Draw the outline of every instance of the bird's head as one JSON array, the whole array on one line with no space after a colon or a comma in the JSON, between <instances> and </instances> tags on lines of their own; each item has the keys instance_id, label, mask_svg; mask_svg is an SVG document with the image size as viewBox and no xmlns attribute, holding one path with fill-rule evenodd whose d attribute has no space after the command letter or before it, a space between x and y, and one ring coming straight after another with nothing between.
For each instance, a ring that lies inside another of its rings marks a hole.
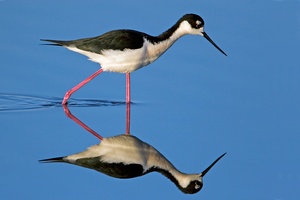
<instances>
[{"instance_id":1,"label":"bird's head","mask_svg":"<svg viewBox=\"0 0 300 200\"><path fill-rule=\"evenodd\" d=\"M201 35L202 36L206 39L215 47L222 53L227 56L227 54L213 42L213 41L207 34L204 30L204 21L199 15L193 14L185 14L179 21L179 23L183 24L185 27L186 32L187 30L187 34Z\"/></svg>"},{"instance_id":2,"label":"bird's head","mask_svg":"<svg viewBox=\"0 0 300 200\"><path fill-rule=\"evenodd\" d=\"M183 192L187 194L193 194L198 192L202 189L203 185L203 178L210 169L227 153L224 153L219 157L210 165L203 171L199 174L192 174L187 176L187 179L189 179L186 187L179 186L179 189Z\"/></svg>"}]
</instances>

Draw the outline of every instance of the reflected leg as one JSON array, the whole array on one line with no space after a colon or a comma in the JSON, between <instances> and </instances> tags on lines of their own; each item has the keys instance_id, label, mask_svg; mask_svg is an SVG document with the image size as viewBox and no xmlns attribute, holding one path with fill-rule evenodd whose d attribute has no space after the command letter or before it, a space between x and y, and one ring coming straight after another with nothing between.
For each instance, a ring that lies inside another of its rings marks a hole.
<instances>
[{"instance_id":1,"label":"reflected leg","mask_svg":"<svg viewBox=\"0 0 300 200\"><path fill-rule=\"evenodd\" d=\"M130 103L126 103L126 134L128 134L129 136L130 132L130 107L131 107Z\"/></svg>"},{"instance_id":2,"label":"reflected leg","mask_svg":"<svg viewBox=\"0 0 300 200\"><path fill-rule=\"evenodd\" d=\"M67 117L68 117L74 121L86 130L88 131L96 137L101 140L104 138L96 132L90 128L85 124L82 122L77 118L73 115L71 113L67 106L68 105L63 105L64 111Z\"/></svg>"}]
</instances>

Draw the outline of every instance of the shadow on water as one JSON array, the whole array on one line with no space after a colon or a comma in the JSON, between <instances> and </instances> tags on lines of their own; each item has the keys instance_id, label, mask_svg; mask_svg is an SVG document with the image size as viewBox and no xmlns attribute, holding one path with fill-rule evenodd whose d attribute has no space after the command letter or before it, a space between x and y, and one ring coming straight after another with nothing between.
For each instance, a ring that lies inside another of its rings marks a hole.
<instances>
[{"instance_id":1,"label":"shadow on water","mask_svg":"<svg viewBox=\"0 0 300 200\"><path fill-rule=\"evenodd\" d=\"M28 95L24 94L18 94L0 93L0 112L5 112L24 111L44 109L55 107L62 107L62 98L57 97L45 96ZM109 106L113 106L124 105L127 104L123 101L100 100L94 99L81 99L71 98L68 102L68 107L92 107Z\"/></svg>"}]
</instances>

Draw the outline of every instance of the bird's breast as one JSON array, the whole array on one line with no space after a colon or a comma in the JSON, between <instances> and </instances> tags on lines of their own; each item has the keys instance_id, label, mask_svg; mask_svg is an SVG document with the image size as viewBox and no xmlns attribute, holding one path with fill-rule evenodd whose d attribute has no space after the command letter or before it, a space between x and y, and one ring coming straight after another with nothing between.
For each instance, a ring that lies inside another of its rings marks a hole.
<instances>
[{"instance_id":1,"label":"bird's breast","mask_svg":"<svg viewBox=\"0 0 300 200\"><path fill-rule=\"evenodd\" d=\"M125 73L130 73L139 69L149 64L151 64L150 63L147 57L147 49L143 46L142 48L136 49L124 49L123 51L117 50L104 50L101 55L97 58L96 62L100 63L100 64L104 71L114 72Z\"/></svg>"}]
</instances>

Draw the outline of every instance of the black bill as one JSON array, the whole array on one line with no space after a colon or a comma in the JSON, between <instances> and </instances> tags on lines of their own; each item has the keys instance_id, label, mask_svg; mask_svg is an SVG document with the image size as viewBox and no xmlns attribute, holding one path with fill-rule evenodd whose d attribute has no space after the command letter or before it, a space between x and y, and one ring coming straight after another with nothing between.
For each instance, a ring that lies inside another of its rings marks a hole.
<instances>
[{"instance_id":1,"label":"black bill","mask_svg":"<svg viewBox=\"0 0 300 200\"><path fill-rule=\"evenodd\" d=\"M221 52L226 56L227 56L227 54L213 42L213 40L204 32L202 32L202 33L204 37L205 38L214 46Z\"/></svg>"}]
</instances>

